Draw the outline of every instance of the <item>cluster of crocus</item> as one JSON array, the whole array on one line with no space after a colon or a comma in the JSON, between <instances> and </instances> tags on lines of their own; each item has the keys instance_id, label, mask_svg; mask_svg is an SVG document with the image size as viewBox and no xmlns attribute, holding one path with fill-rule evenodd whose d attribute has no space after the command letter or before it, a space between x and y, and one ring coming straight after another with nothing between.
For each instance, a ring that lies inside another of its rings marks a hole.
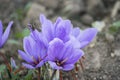
<instances>
[{"instance_id":1,"label":"cluster of crocus","mask_svg":"<svg viewBox=\"0 0 120 80\"><path fill-rule=\"evenodd\" d=\"M20 55L27 63L23 63L23 65L27 68L31 69L40 67L46 62L48 62L53 69L61 70L65 70L66 71L70 70L74 68L74 64L84 55L84 52L80 49L83 48L93 40L93 39L96 35L97 34L97 30L94 28L89 28L85 30L80 30L79 27L73 28L73 27L70 20L63 20L62 18L58 17L55 23L53 23L44 16L45 15L40 15L41 28L41 32L35 29L33 29L31 25L29 25L30 29L31 32L29 36L24 38L23 42L24 48L24 52L20 50L18 51Z\"/></svg>"},{"instance_id":2,"label":"cluster of crocus","mask_svg":"<svg viewBox=\"0 0 120 80\"><path fill-rule=\"evenodd\" d=\"M14 21L9 22L9 23L4 33L3 32L3 28L2 21L0 21L0 49L2 47L7 40L12 26L13 22Z\"/></svg>"}]
</instances>

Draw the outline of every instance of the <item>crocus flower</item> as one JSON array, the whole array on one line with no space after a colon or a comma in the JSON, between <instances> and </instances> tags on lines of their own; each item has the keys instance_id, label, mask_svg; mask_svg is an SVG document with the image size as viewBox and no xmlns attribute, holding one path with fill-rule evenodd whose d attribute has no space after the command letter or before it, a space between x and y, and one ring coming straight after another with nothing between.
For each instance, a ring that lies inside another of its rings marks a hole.
<instances>
[{"instance_id":1,"label":"crocus flower","mask_svg":"<svg viewBox=\"0 0 120 80\"><path fill-rule=\"evenodd\" d=\"M0 47L2 47L7 40L11 29L11 27L13 23L13 21L9 22L9 23L4 33L3 32L3 26L1 20L0 22Z\"/></svg>"},{"instance_id":2,"label":"crocus flower","mask_svg":"<svg viewBox=\"0 0 120 80\"><path fill-rule=\"evenodd\" d=\"M98 30L95 28L89 28L84 30L80 30L80 28L78 27L72 29L72 34L74 37L75 38L80 42L80 44L79 48L83 48L89 44L94 38L97 34Z\"/></svg>"},{"instance_id":3,"label":"crocus flower","mask_svg":"<svg viewBox=\"0 0 120 80\"><path fill-rule=\"evenodd\" d=\"M48 61L50 65L53 69L61 70L65 70L66 71L70 70L74 68L74 64L84 55L83 51L79 49L75 49L71 43L72 42L67 41L69 42L64 43L61 39L57 38L55 38L49 43L48 52Z\"/></svg>"},{"instance_id":4,"label":"crocus flower","mask_svg":"<svg viewBox=\"0 0 120 80\"><path fill-rule=\"evenodd\" d=\"M97 29L95 28L89 28L82 31L83 30L79 30L81 29L77 27L75 28L74 29L70 21L71 20L63 20L62 18L58 17L55 23L53 23L49 20L43 15L40 15L40 21L42 25L42 32L44 36L45 36L48 41L48 43L55 38L59 38L60 39L64 42L66 42L70 40L71 40L71 41L73 44L75 48L82 48L89 44L94 38L95 37L97 33Z\"/></svg>"},{"instance_id":5,"label":"crocus flower","mask_svg":"<svg viewBox=\"0 0 120 80\"><path fill-rule=\"evenodd\" d=\"M49 42L55 38L59 38L60 39L64 41L62 42L66 42L71 38L69 37L72 27L72 25L70 20L62 20L62 18L58 17L55 23L53 24L50 20L46 19L47 18L43 15L40 15L40 20L42 28L42 31L43 35L47 38L48 42Z\"/></svg>"},{"instance_id":6,"label":"crocus flower","mask_svg":"<svg viewBox=\"0 0 120 80\"><path fill-rule=\"evenodd\" d=\"M40 41L39 41L41 45L40 45L34 40L33 39L30 35L26 37L25 37L23 41L24 49L24 51L18 50L19 54L20 55L22 59L26 61L26 63L22 63L24 67L29 68L27 69L32 69L37 68L42 66L46 61L47 52L45 51L47 51L45 47L43 42L42 41L43 41L41 37L41 41Z\"/></svg>"}]
</instances>

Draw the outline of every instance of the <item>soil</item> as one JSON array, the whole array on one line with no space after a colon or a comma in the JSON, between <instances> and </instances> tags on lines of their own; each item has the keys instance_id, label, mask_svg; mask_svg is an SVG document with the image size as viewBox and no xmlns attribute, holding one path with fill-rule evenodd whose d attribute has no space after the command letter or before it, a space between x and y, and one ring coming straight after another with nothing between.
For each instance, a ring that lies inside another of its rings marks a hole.
<instances>
[{"instance_id":1,"label":"soil","mask_svg":"<svg viewBox=\"0 0 120 80\"><path fill-rule=\"evenodd\" d=\"M120 30L114 34L110 34L108 33L109 27L113 22L120 20L120 8L115 8L115 6L118 2L119 4L119 0L72 0L51 0L51 2L48 0L33 0L35 1L29 0L12 0L14 1L8 0L0 0L0 18L5 26L11 20L15 21L11 32L10 39L16 40L19 42L17 43L22 43L22 38L19 38L19 40L15 37L15 33L20 32L24 29L27 24L26 22L31 21L36 24L39 23L32 19L35 18L30 16L39 16L36 14L41 13L43 13L50 19L54 21L58 15L59 16L60 16L66 19L66 18L71 20L74 26L78 26L83 29L87 28L92 25L90 24L95 21L103 21L107 24L106 25L103 30L99 32L97 36L89 46L84 49L85 53L85 60L83 61L84 69L85 70L81 70L80 66L79 69L79 71L77 73L79 80L120 80ZM18 59L19 55L18 57L17 49L22 49L22 45L20 44L14 44L7 42L5 46L1 50L8 58L8 59L13 56L19 66L20 65L20 61ZM41 11L31 11L34 13L29 13L31 8L29 6L36 3L41 6L42 9L38 9ZM64 75L64 80L76 80L72 78L71 79L70 73L66 72L64 72L68 75ZM0 63L2 63L2 59L0 59ZM117 9L116 12L115 11L114 13L115 9Z\"/></svg>"}]
</instances>

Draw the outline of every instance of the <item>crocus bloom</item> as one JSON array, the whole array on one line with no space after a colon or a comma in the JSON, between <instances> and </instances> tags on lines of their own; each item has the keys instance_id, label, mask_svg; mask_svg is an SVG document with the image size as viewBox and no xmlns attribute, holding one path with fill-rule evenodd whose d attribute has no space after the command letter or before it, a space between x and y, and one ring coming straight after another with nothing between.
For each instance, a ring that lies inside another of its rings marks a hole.
<instances>
[{"instance_id":1,"label":"crocus bloom","mask_svg":"<svg viewBox=\"0 0 120 80\"><path fill-rule=\"evenodd\" d=\"M48 61L50 65L53 69L61 70L65 70L66 71L70 70L74 68L74 64L84 55L83 51L79 49L75 49L71 43L70 41L69 43L69 41L65 43L61 40L59 38L55 38L49 43L48 52Z\"/></svg>"},{"instance_id":2,"label":"crocus bloom","mask_svg":"<svg viewBox=\"0 0 120 80\"><path fill-rule=\"evenodd\" d=\"M29 69L32 69L37 68L42 66L46 61L47 52L45 51L47 51L43 42L42 41L43 41L41 37L41 41L40 41L38 42L42 45L40 45L34 40L33 39L30 35L26 37L25 37L23 41L24 49L25 52L24 52L20 50L18 50L19 54L23 59L24 61L25 59L26 63L23 63L23 67L24 66Z\"/></svg>"},{"instance_id":3,"label":"crocus bloom","mask_svg":"<svg viewBox=\"0 0 120 80\"><path fill-rule=\"evenodd\" d=\"M89 44L94 38L97 34L98 30L95 28L89 28L84 30L80 30L80 28L78 27L72 29L72 34L80 43L80 44L79 48L83 48ZM77 45L77 44L76 43L76 45Z\"/></svg>"},{"instance_id":4,"label":"crocus bloom","mask_svg":"<svg viewBox=\"0 0 120 80\"><path fill-rule=\"evenodd\" d=\"M71 40L71 41L73 44L75 48L82 48L86 46L88 44L93 40L97 33L97 29L95 28L89 28L82 31L83 30L79 30L81 29L77 27L75 28L74 29L70 21L71 20L64 20L61 18L59 16L54 24L49 20L47 19L46 18L44 15L40 15L40 21L42 25L42 32L44 36L45 36L48 41L49 42L55 38L59 38L60 39L64 42L66 42L70 40Z\"/></svg>"},{"instance_id":5,"label":"crocus bloom","mask_svg":"<svg viewBox=\"0 0 120 80\"><path fill-rule=\"evenodd\" d=\"M47 38L48 42L49 42L55 38L59 38L60 39L64 41L62 42L66 42L71 38L69 37L72 27L72 25L70 20L62 20L62 18L58 17L58 18L54 24L49 20L47 19L46 18L44 15L40 15L40 20L42 28L42 32L45 37Z\"/></svg>"},{"instance_id":6,"label":"crocus bloom","mask_svg":"<svg viewBox=\"0 0 120 80\"><path fill-rule=\"evenodd\" d=\"M0 47L2 47L7 40L11 29L11 27L13 23L13 21L9 22L9 23L4 33L3 32L3 26L1 20L0 22Z\"/></svg>"}]
</instances>

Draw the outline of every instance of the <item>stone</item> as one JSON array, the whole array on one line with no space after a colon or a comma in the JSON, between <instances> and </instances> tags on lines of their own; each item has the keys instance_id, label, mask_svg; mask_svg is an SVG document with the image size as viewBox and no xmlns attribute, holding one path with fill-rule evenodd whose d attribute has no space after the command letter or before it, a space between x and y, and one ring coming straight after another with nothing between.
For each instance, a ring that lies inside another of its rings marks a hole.
<instances>
[{"instance_id":1,"label":"stone","mask_svg":"<svg viewBox=\"0 0 120 80\"><path fill-rule=\"evenodd\" d=\"M93 21L93 20L92 16L88 14L84 14L84 15L80 17L81 22L85 23L83 24L91 25Z\"/></svg>"},{"instance_id":2,"label":"stone","mask_svg":"<svg viewBox=\"0 0 120 80\"><path fill-rule=\"evenodd\" d=\"M106 33L105 36L107 41L112 42L115 40L113 35L108 33Z\"/></svg>"},{"instance_id":3,"label":"stone","mask_svg":"<svg viewBox=\"0 0 120 80\"><path fill-rule=\"evenodd\" d=\"M97 29L100 33L104 28L106 25L104 21L96 21L92 23L92 27L98 28Z\"/></svg>"},{"instance_id":4,"label":"stone","mask_svg":"<svg viewBox=\"0 0 120 80\"><path fill-rule=\"evenodd\" d=\"M54 9L58 7L60 0L40 0L40 3L46 7L49 8Z\"/></svg>"},{"instance_id":5,"label":"stone","mask_svg":"<svg viewBox=\"0 0 120 80\"><path fill-rule=\"evenodd\" d=\"M120 50L118 49L117 48L114 52L114 53L116 56L120 56Z\"/></svg>"},{"instance_id":6,"label":"stone","mask_svg":"<svg viewBox=\"0 0 120 80\"><path fill-rule=\"evenodd\" d=\"M84 1L82 0L64 0L63 3L63 8L62 12L65 13L67 13L67 15L71 16L75 16L74 15L84 11L85 10Z\"/></svg>"},{"instance_id":7,"label":"stone","mask_svg":"<svg viewBox=\"0 0 120 80\"><path fill-rule=\"evenodd\" d=\"M23 23L25 24L23 25L27 25L29 23L33 23L40 24L39 21L39 16L40 14L44 14L47 15L46 12L46 11L45 7L37 3L32 3L32 4L27 14L27 17L25 18Z\"/></svg>"}]
</instances>

